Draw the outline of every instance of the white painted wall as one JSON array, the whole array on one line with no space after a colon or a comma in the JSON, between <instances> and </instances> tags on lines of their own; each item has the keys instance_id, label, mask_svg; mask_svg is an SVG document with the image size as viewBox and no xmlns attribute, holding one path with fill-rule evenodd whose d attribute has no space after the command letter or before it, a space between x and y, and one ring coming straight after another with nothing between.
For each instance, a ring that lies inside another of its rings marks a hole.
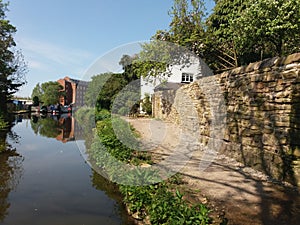
<instances>
[{"instance_id":1,"label":"white painted wall","mask_svg":"<svg viewBox=\"0 0 300 225\"><path fill-rule=\"evenodd\" d=\"M186 73L193 74L193 79L194 81L199 79L203 76L209 76L213 75L213 73L210 69L201 59L197 58L193 58L189 64L189 65L182 66L184 65L173 65L168 68L171 72L171 76L166 76L154 77L148 76L144 78L141 78L141 99L145 98L145 94L150 94L150 97L154 92L154 88L163 82L181 83L182 77L182 73Z\"/></svg>"}]
</instances>

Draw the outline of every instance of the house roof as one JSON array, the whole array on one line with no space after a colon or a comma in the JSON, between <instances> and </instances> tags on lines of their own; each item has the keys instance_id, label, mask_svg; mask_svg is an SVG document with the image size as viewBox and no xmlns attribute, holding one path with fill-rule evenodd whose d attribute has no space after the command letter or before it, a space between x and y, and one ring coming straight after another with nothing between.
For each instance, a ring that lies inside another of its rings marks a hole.
<instances>
[{"instance_id":1,"label":"house roof","mask_svg":"<svg viewBox=\"0 0 300 225\"><path fill-rule=\"evenodd\" d=\"M171 90L176 90L180 88L180 87L184 85L183 83L178 83L168 82L164 82L166 83L161 83L161 84L155 87L154 91L157 92L155 91Z\"/></svg>"}]
</instances>

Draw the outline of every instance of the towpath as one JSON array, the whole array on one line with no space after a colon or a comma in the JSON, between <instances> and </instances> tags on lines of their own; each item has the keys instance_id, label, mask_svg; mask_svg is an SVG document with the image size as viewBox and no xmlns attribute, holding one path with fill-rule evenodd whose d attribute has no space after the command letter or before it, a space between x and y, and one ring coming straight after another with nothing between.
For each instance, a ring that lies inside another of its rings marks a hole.
<instances>
[{"instance_id":1,"label":"towpath","mask_svg":"<svg viewBox=\"0 0 300 225\"><path fill-rule=\"evenodd\" d=\"M224 217L228 219L230 225L295 225L300 224L300 202L299 189L290 186L286 184L279 184L271 180L264 174L248 167L246 167L234 160L223 155L217 154L210 162L204 162L203 153L194 153L186 163L184 167L179 170L188 189L192 190L193 194L192 198L195 201L206 203L220 214L224 213ZM140 134L143 142L151 143L148 150L153 155L154 163L158 163L175 154L174 151L178 151L179 148L184 147L184 140L182 130L174 124L164 122L159 120L142 118L144 119L127 119ZM178 158L178 165L181 165L182 159ZM176 167L177 162L173 161L174 166Z\"/></svg>"}]
</instances>

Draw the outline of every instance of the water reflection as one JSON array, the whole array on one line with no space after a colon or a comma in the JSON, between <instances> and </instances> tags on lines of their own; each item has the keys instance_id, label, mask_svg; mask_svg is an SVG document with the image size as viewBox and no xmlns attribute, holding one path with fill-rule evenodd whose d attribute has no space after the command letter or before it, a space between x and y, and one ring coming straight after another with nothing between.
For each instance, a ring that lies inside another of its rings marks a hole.
<instances>
[{"instance_id":1,"label":"water reflection","mask_svg":"<svg viewBox=\"0 0 300 225\"><path fill-rule=\"evenodd\" d=\"M78 140L84 140L82 133L83 133L81 128L71 114L51 115L46 115L34 114L29 116L30 122L31 122L31 126L35 134L50 138L54 138L64 143L71 141Z\"/></svg>"},{"instance_id":2,"label":"water reflection","mask_svg":"<svg viewBox=\"0 0 300 225\"><path fill-rule=\"evenodd\" d=\"M1 223L8 214L8 210L10 206L8 199L9 193L16 188L19 182L22 175L23 170L22 165L23 157L17 153L15 149L12 149L10 145L6 141L6 137L15 138L20 139L16 134L11 132L10 130L0 131L0 221Z\"/></svg>"},{"instance_id":3,"label":"water reflection","mask_svg":"<svg viewBox=\"0 0 300 225\"><path fill-rule=\"evenodd\" d=\"M38 115L24 115L16 117L13 123L14 125L10 134L6 133L1 137L1 143L11 143L11 148L6 147L6 151L0 152L0 224L12 225L27 224L35 225L42 224L46 225L57 224L87 224L91 225L95 224L133 224L124 209L116 186L111 183L92 170L84 161L75 141L81 138L81 130L72 116L68 115L42 117Z\"/></svg>"}]
</instances>

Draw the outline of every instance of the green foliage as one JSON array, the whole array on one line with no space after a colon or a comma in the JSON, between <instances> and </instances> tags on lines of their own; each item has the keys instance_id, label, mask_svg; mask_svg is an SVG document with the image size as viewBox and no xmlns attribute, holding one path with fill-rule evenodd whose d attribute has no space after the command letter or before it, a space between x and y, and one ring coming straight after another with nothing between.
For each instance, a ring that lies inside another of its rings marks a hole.
<instances>
[{"instance_id":1,"label":"green foliage","mask_svg":"<svg viewBox=\"0 0 300 225\"><path fill-rule=\"evenodd\" d=\"M145 43L141 45L142 49L138 56L133 62L135 66L134 70L136 74L140 77L145 77L149 75L151 76L155 76L155 77L168 75L167 72L167 66L171 64L172 62L172 56L174 52L168 42L163 42L159 40L152 40L151 42L147 43Z\"/></svg>"},{"instance_id":2,"label":"green foliage","mask_svg":"<svg viewBox=\"0 0 300 225\"><path fill-rule=\"evenodd\" d=\"M132 213L136 213L141 218L149 217L151 224L211 224L211 220L209 216L209 211L207 207L201 204L193 205L183 199L183 195L179 191L173 192L173 185L180 183L178 176L174 176L168 181L145 186L136 186L120 185L119 189L124 197L124 202ZM89 151L90 156L100 168L105 168L107 174L113 181L117 176L120 180L120 169L122 169L121 175L127 174L126 180L132 176L132 181L133 183L137 176L141 176L138 178L147 180L152 179L153 175L158 175L154 172L148 171L141 168L137 169L132 173L133 170L126 171L118 166L114 160L108 156L112 156L117 160L132 164L144 162L149 163L149 157L123 145L120 141L113 129L113 120L118 120L119 129L125 132L125 128L127 125L118 118L105 118L102 120L97 122L97 134ZM108 115L108 111L102 111L100 115Z\"/></svg>"},{"instance_id":3,"label":"green foliage","mask_svg":"<svg viewBox=\"0 0 300 225\"><path fill-rule=\"evenodd\" d=\"M3 118L0 114L0 130L7 128L8 124Z\"/></svg>"},{"instance_id":4,"label":"green foliage","mask_svg":"<svg viewBox=\"0 0 300 225\"><path fill-rule=\"evenodd\" d=\"M45 117L47 118L39 119L40 118L35 118L32 120L31 121L31 126L35 134L39 134L42 136L48 137L51 138L56 138L61 132L62 126L58 124L60 123L58 121L51 119L53 118Z\"/></svg>"},{"instance_id":5,"label":"green foliage","mask_svg":"<svg viewBox=\"0 0 300 225\"><path fill-rule=\"evenodd\" d=\"M204 19L206 15L205 10L205 5L203 0L188 1L189 0L174 0L174 5L169 13L172 17L172 21L170 25L170 29L168 37L171 37L167 40L185 47L191 51L199 55L200 54L200 46L205 35L205 28Z\"/></svg>"},{"instance_id":6,"label":"green foliage","mask_svg":"<svg viewBox=\"0 0 300 225\"><path fill-rule=\"evenodd\" d=\"M38 106L40 101L39 102L39 97L38 96L34 96L33 99L33 106Z\"/></svg>"},{"instance_id":7,"label":"green foliage","mask_svg":"<svg viewBox=\"0 0 300 225\"><path fill-rule=\"evenodd\" d=\"M248 0L244 1L238 0L224 0L220 1L217 1L212 13L206 21L207 27L206 33L206 37L203 43L203 58L210 67L212 69L217 72L230 69L239 66L238 57L239 57L236 48L233 38L230 21L238 17L240 12L245 9L245 5Z\"/></svg>"},{"instance_id":8,"label":"green foliage","mask_svg":"<svg viewBox=\"0 0 300 225\"><path fill-rule=\"evenodd\" d=\"M122 88L126 86L127 82L123 75L119 74L106 73L104 74L97 75L92 77L92 81L90 83L86 92L85 99L87 105L91 107L95 107L100 111L101 109L105 109L110 110L112 104L116 96L122 89Z\"/></svg>"},{"instance_id":9,"label":"green foliage","mask_svg":"<svg viewBox=\"0 0 300 225\"><path fill-rule=\"evenodd\" d=\"M216 72L227 70L255 61L270 57L286 55L300 51L300 39L299 35L300 31L300 2L296 0L287 1L285 0L248 0L244 1L238 0L229 0L215 1L216 4L211 15L207 18L205 13L204 1L200 0L195 1L181 0L174 0L174 4L169 13L172 19L168 30L158 30L152 39L170 42L184 47L191 51L201 58L208 64L210 68ZM155 65L152 60L145 61L141 66L139 66L140 74L148 74L154 71L152 77L164 72L164 66L169 65L167 60L159 62L167 62L166 65ZM156 47L152 43L145 44L139 58L145 53L149 56L149 52L156 57L161 54L163 59L167 54L163 52L167 48ZM180 59L177 64L185 64Z\"/></svg>"},{"instance_id":10,"label":"green foliage","mask_svg":"<svg viewBox=\"0 0 300 225\"><path fill-rule=\"evenodd\" d=\"M96 111L95 116L95 121L101 121L107 119L111 117L111 115L110 111L106 110L107 109L103 109L99 111Z\"/></svg>"},{"instance_id":11,"label":"green foliage","mask_svg":"<svg viewBox=\"0 0 300 225\"><path fill-rule=\"evenodd\" d=\"M122 144L122 143L116 135L112 126L112 122L109 118L104 120L100 121L97 122L97 132L100 139L100 141L106 148L109 154L110 154L118 160L126 162L131 160L133 155L133 150L130 148Z\"/></svg>"},{"instance_id":12,"label":"green foliage","mask_svg":"<svg viewBox=\"0 0 300 225\"><path fill-rule=\"evenodd\" d=\"M41 98L43 94L43 93L40 83L37 83L33 90L32 91L31 98L33 99L34 97L38 97L40 100Z\"/></svg>"},{"instance_id":13,"label":"green foliage","mask_svg":"<svg viewBox=\"0 0 300 225\"><path fill-rule=\"evenodd\" d=\"M296 0L289 1L281 0L249 0L245 1L235 0L223 0L217 1L213 12L207 20L207 41L204 43L205 49L204 55L207 62L213 69L218 70L227 69L252 62L261 60L265 58L286 55L300 51L299 39L300 25L300 3Z\"/></svg>"},{"instance_id":14,"label":"green foliage","mask_svg":"<svg viewBox=\"0 0 300 225\"><path fill-rule=\"evenodd\" d=\"M22 55L20 51L16 49L16 44L13 37L16 32L16 28L12 25L11 25L10 21L6 19L6 14L8 3L4 3L0 0L0 111L7 113L7 108L6 104L9 97L13 94L17 92L21 86L25 84L25 79L24 75L27 68Z\"/></svg>"},{"instance_id":15,"label":"green foliage","mask_svg":"<svg viewBox=\"0 0 300 225\"><path fill-rule=\"evenodd\" d=\"M230 21L231 29L230 29L238 52L243 56L244 55L248 56L248 52L252 53L259 56L280 56L283 54L290 54L300 50L300 39L299 35L300 31L300 2L296 0L276 0L278 1L270 0L257 0L259 1L250 0L246 6L245 10L241 11L238 17L235 18Z\"/></svg>"},{"instance_id":16,"label":"green foliage","mask_svg":"<svg viewBox=\"0 0 300 225\"><path fill-rule=\"evenodd\" d=\"M60 96L64 96L63 87L57 82L49 81L51 82L42 83L41 87L43 95L42 94L41 101L46 105L56 104L59 103Z\"/></svg>"},{"instance_id":17,"label":"green foliage","mask_svg":"<svg viewBox=\"0 0 300 225\"><path fill-rule=\"evenodd\" d=\"M144 112L146 112L147 115L151 115L152 113L152 103L150 97L150 95L148 94L146 94L145 97L142 102L142 108Z\"/></svg>"},{"instance_id":18,"label":"green foliage","mask_svg":"<svg viewBox=\"0 0 300 225\"><path fill-rule=\"evenodd\" d=\"M39 82L35 87L32 92L32 98L37 97L38 97L41 102L45 105L57 104L59 101L60 97L64 96L65 94L63 86L58 83L59 82L54 81L51 81L43 83L40 86Z\"/></svg>"},{"instance_id":19,"label":"green foliage","mask_svg":"<svg viewBox=\"0 0 300 225\"><path fill-rule=\"evenodd\" d=\"M156 225L165 224L211 224L211 220L209 216L209 210L203 204L199 204L191 206L187 201L183 200L183 195L177 189L175 193L170 190L170 184L167 182L162 182L162 183L146 186L127 186L121 185L120 188L121 193L124 195L124 201L132 213L138 213L139 216L143 218L148 214L151 224L158 224Z\"/></svg>"},{"instance_id":20,"label":"green foliage","mask_svg":"<svg viewBox=\"0 0 300 225\"><path fill-rule=\"evenodd\" d=\"M94 108L84 107L80 107L77 111L76 109L75 116L76 120L81 124L87 126L90 124L91 125L95 125L95 110ZM92 130L92 127L91 128Z\"/></svg>"},{"instance_id":21,"label":"green foliage","mask_svg":"<svg viewBox=\"0 0 300 225\"><path fill-rule=\"evenodd\" d=\"M202 56L202 44L205 37L205 26L204 19L206 15L205 13L204 0L198 0L192 1L184 0L174 0L174 4L169 13L172 18L172 21L169 26L169 30L159 30L152 38L151 42L142 45L142 50L139 55L139 61L141 64L138 68L138 74L145 76L149 75L158 77L159 76L170 76L170 72L168 69L168 65L184 65L190 63L191 52L195 53L195 55Z\"/></svg>"},{"instance_id":22,"label":"green foliage","mask_svg":"<svg viewBox=\"0 0 300 225\"><path fill-rule=\"evenodd\" d=\"M141 75L136 72L138 72L137 69L139 66L139 64L134 62L134 61L138 59L138 57L137 55L131 56L127 55L123 55L119 63L121 65L122 65L124 71L123 74L124 77L128 83L132 81L137 80L140 76Z\"/></svg>"},{"instance_id":23,"label":"green foliage","mask_svg":"<svg viewBox=\"0 0 300 225\"><path fill-rule=\"evenodd\" d=\"M174 4L169 13L172 18L169 31L162 31L160 30L155 34L154 39L158 40L171 42L185 47L196 54L200 53L199 48L205 35L205 26L204 19L206 15L205 11L204 0L187 1L189 0L174 0Z\"/></svg>"},{"instance_id":24,"label":"green foliage","mask_svg":"<svg viewBox=\"0 0 300 225\"><path fill-rule=\"evenodd\" d=\"M95 123L96 113L94 108L90 108L85 106L84 107L80 107L79 109L75 111L74 117L76 121L83 131L83 134L85 141L86 148L90 148L91 145L93 141L93 135L91 135L91 131L95 128Z\"/></svg>"},{"instance_id":25,"label":"green foliage","mask_svg":"<svg viewBox=\"0 0 300 225\"><path fill-rule=\"evenodd\" d=\"M112 113L124 116L126 116L138 113L139 109L140 97L140 80L135 80L137 81L133 81L119 92L116 96L113 103L112 108Z\"/></svg>"}]
</instances>

